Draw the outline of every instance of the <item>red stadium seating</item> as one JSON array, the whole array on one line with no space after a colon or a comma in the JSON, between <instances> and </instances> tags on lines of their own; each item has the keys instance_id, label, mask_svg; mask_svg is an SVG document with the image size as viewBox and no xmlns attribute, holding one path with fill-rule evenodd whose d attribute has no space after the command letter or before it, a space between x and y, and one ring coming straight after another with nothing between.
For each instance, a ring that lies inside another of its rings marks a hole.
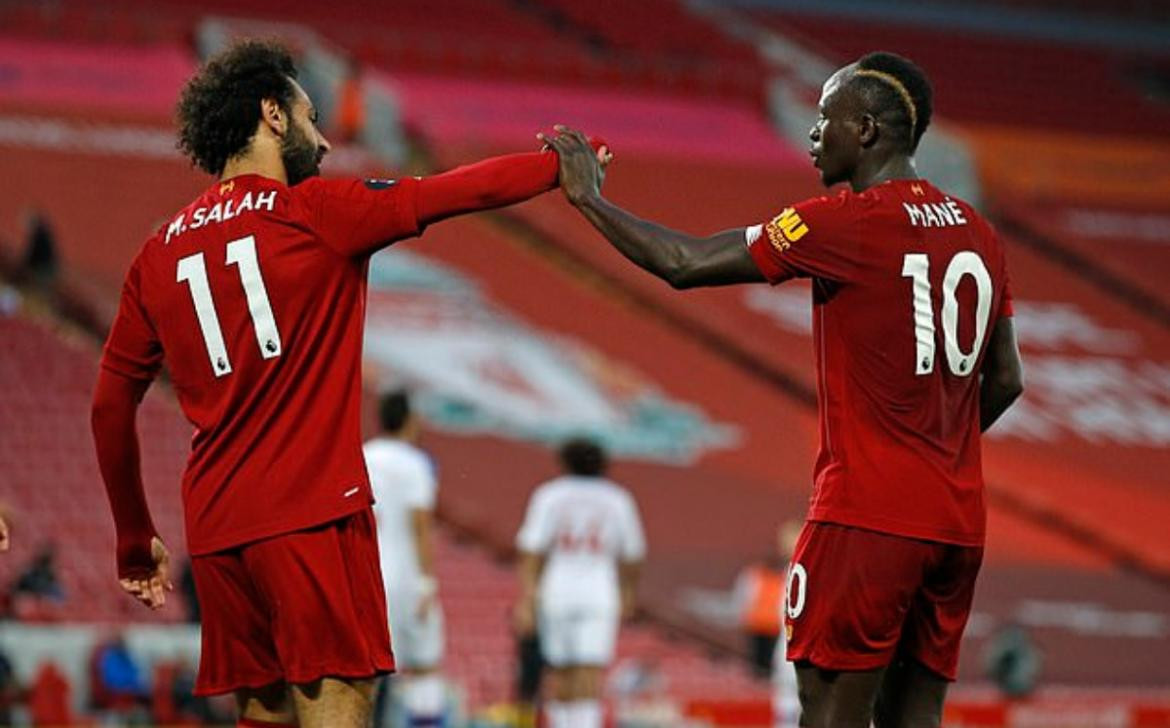
<instances>
[{"instance_id":1,"label":"red stadium seating","mask_svg":"<svg viewBox=\"0 0 1170 728\"><path fill-rule=\"evenodd\" d=\"M1145 95L1134 78L1127 78L1147 54L977 33L817 14L760 11L753 14L755 19L816 48L837 62L848 62L871 50L886 50L904 54L919 63L931 77L935 88L935 112L948 120L986 124L1021 125L1098 133L1153 134L1170 126L1170 108Z\"/></svg>"},{"instance_id":2,"label":"red stadium seating","mask_svg":"<svg viewBox=\"0 0 1170 728\"><path fill-rule=\"evenodd\" d=\"M363 0L343 0L326 4L272 0L210 0L196 4L178 0L114 0L97 4L78 0L48 4L26 3L0 4L0 27L10 34L75 41L111 43L162 43L189 42L201 18L215 15L302 24L315 29L365 62L396 70L427 71L483 78L499 77L655 88L759 101L762 91L762 67L751 48L728 40L681 8L675 0L655 0L654 6L623 5L621 12L579 14L573 3L559 9L573 28L557 20L557 3L523 5L502 0L402 1L386 7ZM600 48L590 36L604 38Z\"/></svg>"},{"instance_id":3,"label":"red stadium seating","mask_svg":"<svg viewBox=\"0 0 1170 728\"><path fill-rule=\"evenodd\" d=\"M177 621L183 616L180 606L153 613L120 592L115 578L113 527L97 470L88 423L89 402L96 375L97 350L92 341L41 317L0 317L0 340L5 341L5 354L0 359L0 379L6 383L0 391L0 492L11 512L14 550L0 561L0 584L8 584L42 544L56 544L58 568L65 595L63 603L48 616L61 620L135 621ZM158 528L166 535L176 565L184 558L178 483L190 432L168 395L156 391L147 397L140 415L140 430L145 436L143 471Z\"/></svg>"},{"instance_id":4,"label":"red stadium seating","mask_svg":"<svg viewBox=\"0 0 1170 728\"><path fill-rule=\"evenodd\" d=\"M992 0L991 4L1011 9L1022 10L1046 11L1062 15L1079 14L1106 17L1113 19L1117 17L1163 22L1170 19L1165 4L1157 0ZM928 0L934 5L963 5L963 0Z\"/></svg>"}]
</instances>

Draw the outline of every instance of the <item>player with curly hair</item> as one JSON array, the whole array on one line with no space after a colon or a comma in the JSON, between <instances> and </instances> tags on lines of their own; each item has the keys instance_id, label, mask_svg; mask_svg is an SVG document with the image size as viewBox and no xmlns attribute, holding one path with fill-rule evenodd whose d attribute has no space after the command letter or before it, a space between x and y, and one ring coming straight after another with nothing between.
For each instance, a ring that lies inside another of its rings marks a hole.
<instances>
[{"instance_id":1,"label":"player with curly hair","mask_svg":"<svg viewBox=\"0 0 1170 728\"><path fill-rule=\"evenodd\" d=\"M202 654L195 690L200 695L234 692L240 709L240 725L361 726L368 724L374 678L394 668L360 426L360 373L368 262L373 253L449 216L515 203L555 187L558 179L555 152L506 155L425 178L323 180L316 174L330 146L316 126L317 110L299 83L290 53L277 44L248 41L235 45L206 64L187 84L178 106L179 146L196 165L219 179L148 238L126 275L120 306L106 343L93 404L91 427L117 530L117 566L122 588L151 608L162 607L170 587L168 552L153 525L140 477L136 406L165 361L183 412L196 429L183 481L186 534L202 611Z\"/></svg>"}]
</instances>

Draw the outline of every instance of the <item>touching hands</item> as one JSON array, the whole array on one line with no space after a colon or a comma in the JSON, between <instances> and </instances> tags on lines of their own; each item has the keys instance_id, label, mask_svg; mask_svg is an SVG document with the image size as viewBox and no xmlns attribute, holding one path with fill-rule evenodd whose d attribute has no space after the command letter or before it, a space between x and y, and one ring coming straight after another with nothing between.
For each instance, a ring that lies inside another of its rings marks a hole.
<instances>
[{"instance_id":1,"label":"touching hands","mask_svg":"<svg viewBox=\"0 0 1170 728\"><path fill-rule=\"evenodd\" d=\"M599 195L604 178L605 169L614 157L606 142L599 140L590 141L582 132L560 125L555 125L557 135L552 137L540 133L537 137L549 147L557 152L559 157L559 183L564 193L571 203L578 205L590 197Z\"/></svg>"},{"instance_id":2,"label":"touching hands","mask_svg":"<svg viewBox=\"0 0 1170 728\"><path fill-rule=\"evenodd\" d=\"M133 578L123 578L118 581L125 592L133 596L149 608L158 610L166 603L165 591L173 591L174 587L169 575L169 552L161 540L155 536L151 543L151 556L154 563L154 570L151 574Z\"/></svg>"}]
</instances>

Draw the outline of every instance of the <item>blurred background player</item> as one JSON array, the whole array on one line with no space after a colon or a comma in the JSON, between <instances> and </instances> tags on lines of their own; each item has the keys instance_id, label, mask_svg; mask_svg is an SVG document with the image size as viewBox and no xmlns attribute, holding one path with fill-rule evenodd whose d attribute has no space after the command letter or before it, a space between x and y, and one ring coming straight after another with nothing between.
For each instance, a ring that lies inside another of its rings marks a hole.
<instances>
[{"instance_id":1,"label":"blurred background player","mask_svg":"<svg viewBox=\"0 0 1170 728\"><path fill-rule=\"evenodd\" d=\"M801 713L796 671L793 663L787 659L787 630L782 628L779 633L772 659L773 706L774 728L795 728L799 723ZM777 549L782 565L785 581L777 611L781 625L785 626L785 618L788 606L788 583L791 579L793 558L802 527L802 521L791 519L783 522L777 530Z\"/></svg>"},{"instance_id":2,"label":"blurred background player","mask_svg":"<svg viewBox=\"0 0 1170 728\"><path fill-rule=\"evenodd\" d=\"M781 629L781 605L784 593L785 570L791 551L782 549L778 540L763 558L743 568L737 576L733 589L733 598L753 669L758 677L770 676Z\"/></svg>"},{"instance_id":3,"label":"blurred background player","mask_svg":"<svg viewBox=\"0 0 1170 728\"><path fill-rule=\"evenodd\" d=\"M196 430L183 482L186 531L202 619L202 647L196 695L234 692L242 725L366 726L376 677L393 669L368 478L360 447L360 375L368 261L372 253L452 215L521 201L556 186L556 155L538 152L500 157L430 177L393 180L320 180L319 164L331 147L316 126L317 110L301 86L289 51L276 44L245 41L210 59L185 86L178 107L180 147L197 166L219 179L147 240L125 277L120 306L106 342L92 408L92 432L116 527L118 576L123 589L151 608L161 608L171 587L168 551L156 531L144 496L136 421L139 404L165 359L182 409Z\"/></svg>"},{"instance_id":4,"label":"blurred background player","mask_svg":"<svg viewBox=\"0 0 1170 728\"><path fill-rule=\"evenodd\" d=\"M406 391L396 390L381 396L378 409L381 432L366 442L363 448L375 500L374 511L393 649L398 673L382 688L382 696L392 685L411 726L442 726L444 710L444 683L438 671L443 652L443 616L439 601L431 530L437 491L434 465L428 456L414 444L419 429ZM385 715L380 708L375 722Z\"/></svg>"},{"instance_id":5,"label":"blurred background player","mask_svg":"<svg viewBox=\"0 0 1170 728\"><path fill-rule=\"evenodd\" d=\"M644 538L636 502L626 490L604 477L608 458L601 447L588 439L572 439L563 445L559 454L566 474L540 485L532 494L516 543L520 554L521 596L516 610L518 625L539 626L541 649L550 668L552 696L544 701L549 728L599 728L603 723L602 692L604 668L612 661L620 620L633 614L639 569L646 553Z\"/></svg>"},{"instance_id":6,"label":"blurred background player","mask_svg":"<svg viewBox=\"0 0 1170 728\"><path fill-rule=\"evenodd\" d=\"M838 727L939 726L948 683L956 678L960 640L970 612L986 534L980 437L1023 391L1004 252L996 232L971 206L917 177L913 157L932 112L932 89L922 69L898 55L874 52L836 71L824 84L809 151L826 187L848 182L849 190L796 203L766 223L697 238L638 218L600 196L602 174L584 137L570 132L548 142L561 153L561 185L568 199L628 259L677 288L812 278L821 434L810 513L791 567L788 598L789 658L797 662L804 725Z\"/></svg>"}]
</instances>

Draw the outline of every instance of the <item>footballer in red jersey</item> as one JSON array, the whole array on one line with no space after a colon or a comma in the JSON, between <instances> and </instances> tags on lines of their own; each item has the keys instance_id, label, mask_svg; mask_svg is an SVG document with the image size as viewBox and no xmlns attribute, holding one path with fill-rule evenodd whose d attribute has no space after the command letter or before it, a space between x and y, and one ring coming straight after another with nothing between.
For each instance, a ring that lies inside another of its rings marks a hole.
<instances>
[{"instance_id":1,"label":"footballer in red jersey","mask_svg":"<svg viewBox=\"0 0 1170 728\"><path fill-rule=\"evenodd\" d=\"M1003 247L994 230L970 205L917 177L912 156L932 116L931 88L923 72L910 61L890 53L872 53L837 71L824 85L810 151L825 186L848 183L840 193L790 204L765 223L696 238L638 218L600 196L602 174L584 137L568 129L550 143L560 154L562 188L571 203L628 259L678 288L811 278L821 437L810 510L790 567L787 598L788 658L796 662L805 726L938 726L948 682L954 680L961 634L968 617L983 550L985 513L979 437L1023 391Z\"/></svg>"},{"instance_id":2,"label":"footballer in red jersey","mask_svg":"<svg viewBox=\"0 0 1170 728\"><path fill-rule=\"evenodd\" d=\"M430 177L393 180L322 180L316 174L329 145L316 127L316 112L285 49L272 44L244 41L211 60L185 87L179 106L180 145L196 164L219 179L148 238L126 275L120 306L105 347L91 416L95 443L117 530L117 569L123 588L153 609L161 606L170 587L168 554L151 521L140 480L136 406L165 361L183 412L196 429L182 485L186 530L202 612L202 650L196 693L236 693L242 724L295 722L302 726L366 726L374 678L394 667L359 423L360 369L369 255L448 216L522 201L557 185L557 153L549 151L498 157Z\"/></svg>"}]
</instances>

